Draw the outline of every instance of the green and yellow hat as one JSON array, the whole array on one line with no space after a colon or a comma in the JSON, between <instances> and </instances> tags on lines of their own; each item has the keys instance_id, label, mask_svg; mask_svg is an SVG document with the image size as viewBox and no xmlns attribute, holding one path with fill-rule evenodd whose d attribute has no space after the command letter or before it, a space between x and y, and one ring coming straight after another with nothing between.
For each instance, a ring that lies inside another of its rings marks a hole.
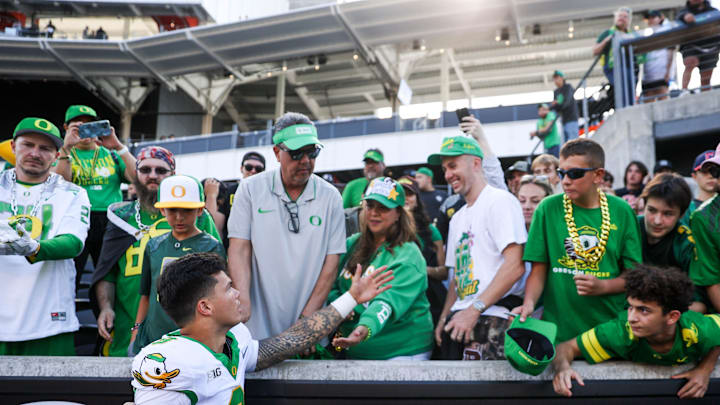
<instances>
[{"instance_id":1,"label":"green and yellow hat","mask_svg":"<svg viewBox=\"0 0 720 405\"><path fill-rule=\"evenodd\" d=\"M380 150L376 149L368 149L363 156L363 161L367 160L369 159L374 161L380 163L384 162L384 156Z\"/></svg>"},{"instance_id":2,"label":"green and yellow hat","mask_svg":"<svg viewBox=\"0 0 720 405\"><path fill-rule=\"evenodd\" d=\"M273 137L273 142L276 146L281 143L291 150L296 150L308 145L313 144L323 146L319 141L316 126L309 124L297 124L285 128L275 133Z\"/></svg>"},{"instance_id":3,"label":"green and yellow hat","mask_svg":"<svg viewBox=\"0 0 720 405\"><path fill-rule=\"evenodd\" d=\"M428 158L428 163L432 165L442 165L442 158L446 156L457 156L466 154L484 158L484 155L479 145L475 139L465 136L460 135L453 137L448 137L444 138L441 146L441 150L439 153L431 154Z\"/></svg>"},{"instance_id":4,"label":"green and yellow hat","mask_svg":"<svg viewBox=\"0 0 720 405\"><path fill-rule=\"evenodd\" d=\"M88 116L93 118L97 118L97 112L92 108L87 106L81 105L72 105L66 110L65 119L65 123L69 123L73 119L82 116Z\"/></svg>"},{"instance_id":5,"label":"green and yellow hat","mask_svg":"<svg viewBox=\"0 0 720 405\"><path fill-rule=\"evenodd\" d=\"M22 119L13 132L13 139L23 135L32 133L44 135L50 138L58 150L62 147L64 143L59 130L56 126L46 119L34 117L28 117L23 119Z\"/></svg>"},{"instance_id":6,"label":"green and yellow hat","mask_svg":"<svg viewBox=\"0 0 720 405\"><path fill-rule=\"evenodd\" d=\"M554 343L557 332L557 327L554 323L528 317L524 322L520 322L520 317L516 316L514 320L505 333L505 339L504 348L506 358L515 369L521 372L535 376L543 372L548 365L552 362L555 356L555 348Z\"/></svg>"},{"instance_id":7,"label":"green and yellow hat","mask_svg":"<svg viewBox=\"0 0 720 405\"><path fill-rule=\"evenodd\" d=\"M420 173L425 175L431 178L431 180L434 176L434 174L432 170L426 167L422 167L417 170L417 173Z\"/></svg>"},{"instance_id":8,"label":"green and yellow hat","mask_svg":"<svg viewBox=\"0 0 720 405\"><path fill-rule=\"evenodd\" d=\"M155 208L186 208L188 209L201 208L205 206L204 190L200 182L192 176L182 175L174 175L163 179L158 190L158 201L154 204Z\"/></svg>"},{"instance_id":9,"label":"green and yellow hat","mask_svg":"<svg viewBox=\"0 0 720 405\"><path fill-rule=\"evenodd\" d=\"M372 180L368 186L362 200L374 200L379 202L386 207L391 209L404 206L405 202L405 192L403 188L399 183L388 177L379 177Z\"/></svg>"}]
</instances>

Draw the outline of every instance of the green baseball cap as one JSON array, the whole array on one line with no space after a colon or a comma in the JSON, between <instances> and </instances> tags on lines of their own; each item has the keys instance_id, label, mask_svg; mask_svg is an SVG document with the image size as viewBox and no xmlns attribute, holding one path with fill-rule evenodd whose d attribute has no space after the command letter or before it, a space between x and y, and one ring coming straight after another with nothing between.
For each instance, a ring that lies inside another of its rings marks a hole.
<instances>
[{"instance_id":1,"label":"green baseball cap","mask_svg":"<svg viewBox=\"0 0 720 405\"><path fill-rule=\"evenodd\" d=\"M388 177L379 177L372 180L368 186L362 200L374 200L379 202L386 207L391 209L404 206L405 202L405 193L402 186L399 183Z\"/></svg>"},{"instance_id":2,"label":"green baseball cap","mask_svg":"<svg viewBox=\"0 0 720 405\"><path fill-rule=\"evenodd\" d=\"M69 121L80 116L89 116L97 119L97 112L92 108L87 106L81 105L72 105L66 110L65 119L65 123L71 122Z\"/></svg>"},{"instance_id":3,"label":"green baseball cap","mask_svg":"<svg viewBox=\"0 0 720 405\"><path fill-rule=\"evenodd\" d=\"M364 155L363 156L363 161L370 159L376 162L380 163L384 162L384 157L382 153L382 152L377 149L371 149L367 151L366 151Z\"/></svg>"},{"instance_id":4,"label":"green baseball cap","mask_svg":"<svg viewBox=\"0 0 720 405\"><path fill-rule=\"evenodd\" d=\"M422 167L417 170L417 173L420 173L425 175L431 178L431 180L434 176L432 170L426 167Z\"/></svg>"},{"instance_id":5,"label":"green baseball cap","mask_svg":"<svg viewBox=\"0 0 720 405\"><path fill-rule=\"evenodd\" d=\"M543 372L548 365L552 362L555 356L555 348L554 343L557 332L557 327L554 323L528 317L524 322L520 322L520 316L516 316L514 320L505 333L505 342L504 344L505 356L512 366L518 371L535 376Z\"/></svg>"},{"instance_id":6,"label":"green baseball cap","mask_svg":"<svg viewBox=\"0 0 720 405\"><path fill-rule=\"evenodd\" d=\"M442 158L446 156L457 156L466 154L484 158L484 155L479 145L475 139L465 136L460 135L453 137L448 137L444 138L441 146L441 150L439 153L431 154L428 158L428 163L432 165L442 165Z\"/></svg>"},{"instance_id":7,"label":"green baseball cap","mask_svg":"<svg viewBox=\"0 0 720 405\"><path fill-rule=\"evenodd\" d=\"M273 143L277 145L282 143L291 150L296 150L308 145L313 144L323 146L319 141L316 126L309 124L297 124L285 128L275 133L273 137Z\"/></svg>"},{"instance_id":8,"label":"green baseball cap","mask_svg":"<svg viewBox=\"0 0 720 405\"><path fill-rule=\"evenodd\" d=\"M13 132L13 139L15 139L19 136L32 133L44 135L50 138L58 150L62 147L64 143L59 130L56 126L46 119L34 117L29 117L22 119Z\"/></svg>"}]
</instances>

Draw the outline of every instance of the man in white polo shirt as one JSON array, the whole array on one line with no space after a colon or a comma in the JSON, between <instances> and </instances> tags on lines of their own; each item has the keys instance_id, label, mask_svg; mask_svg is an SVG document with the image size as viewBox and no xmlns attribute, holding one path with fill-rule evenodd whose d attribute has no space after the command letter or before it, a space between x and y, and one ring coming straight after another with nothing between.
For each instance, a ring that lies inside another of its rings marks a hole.
<instances>
[{"instance_id":1,"label":"man in white polo shirt","mask_svg":"<svg viewBox=\"0 0 720 405\"><path fill-rule=\"evenodd\" d=\"M243 308L249 308L243 319L255 338L262 339L276 335L291 326L298 318L311 315L323 306L335 279L340 255L345 253L345 238L344 215L341 196L331 184L313 174L314 164L322 146L317 137L317 130L306 116L296 113L287 113L277 119L273 139L275 155L281 168L254 175L240 183L228 222L228 234L230 241L228 252L229 271L235 287L240 291Z\"/></svg>"}]
</instances>

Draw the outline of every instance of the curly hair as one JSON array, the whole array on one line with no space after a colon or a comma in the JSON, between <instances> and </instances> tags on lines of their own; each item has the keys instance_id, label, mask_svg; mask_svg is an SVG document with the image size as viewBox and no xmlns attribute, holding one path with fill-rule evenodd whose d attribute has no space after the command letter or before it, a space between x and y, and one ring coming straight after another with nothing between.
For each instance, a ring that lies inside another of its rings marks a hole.
<instances>
[{"instance_id":1,"label":"curly hair","mask_svg":"<svg viewBox=\"0 0 720 405\"><path fill-rule=\"evenodd\" d=\"M663 268L642 264L637 264L634 269L625 274L627 297L646 302L655 302L661 306L664 315L674 310L686 312L693 300L694 286L687 275L678 269L673 267Z\"/></svg>"}]
</instances>

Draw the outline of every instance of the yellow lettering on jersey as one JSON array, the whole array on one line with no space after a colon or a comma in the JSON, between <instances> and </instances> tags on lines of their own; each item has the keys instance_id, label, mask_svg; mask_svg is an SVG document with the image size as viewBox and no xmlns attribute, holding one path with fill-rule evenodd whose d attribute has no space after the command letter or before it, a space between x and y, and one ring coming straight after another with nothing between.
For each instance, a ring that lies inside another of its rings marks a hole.
<instances>
[{"instance_id":1,"label":"yellow lettering on jersey","mask_svg":"<svg viewBox=\"0 0 720 405\"><path fill-rule=\"evenodd\" d=\"M125 275L127 277L139 275L142 273L142 268L144 255L144 251L150 239L164 234L170 231L170 229L157 229L154 225L148 233L141 238L139 246L134 246L134 245L127 249L125 256L126 260Z\"/></svg>"}]
</instances>

